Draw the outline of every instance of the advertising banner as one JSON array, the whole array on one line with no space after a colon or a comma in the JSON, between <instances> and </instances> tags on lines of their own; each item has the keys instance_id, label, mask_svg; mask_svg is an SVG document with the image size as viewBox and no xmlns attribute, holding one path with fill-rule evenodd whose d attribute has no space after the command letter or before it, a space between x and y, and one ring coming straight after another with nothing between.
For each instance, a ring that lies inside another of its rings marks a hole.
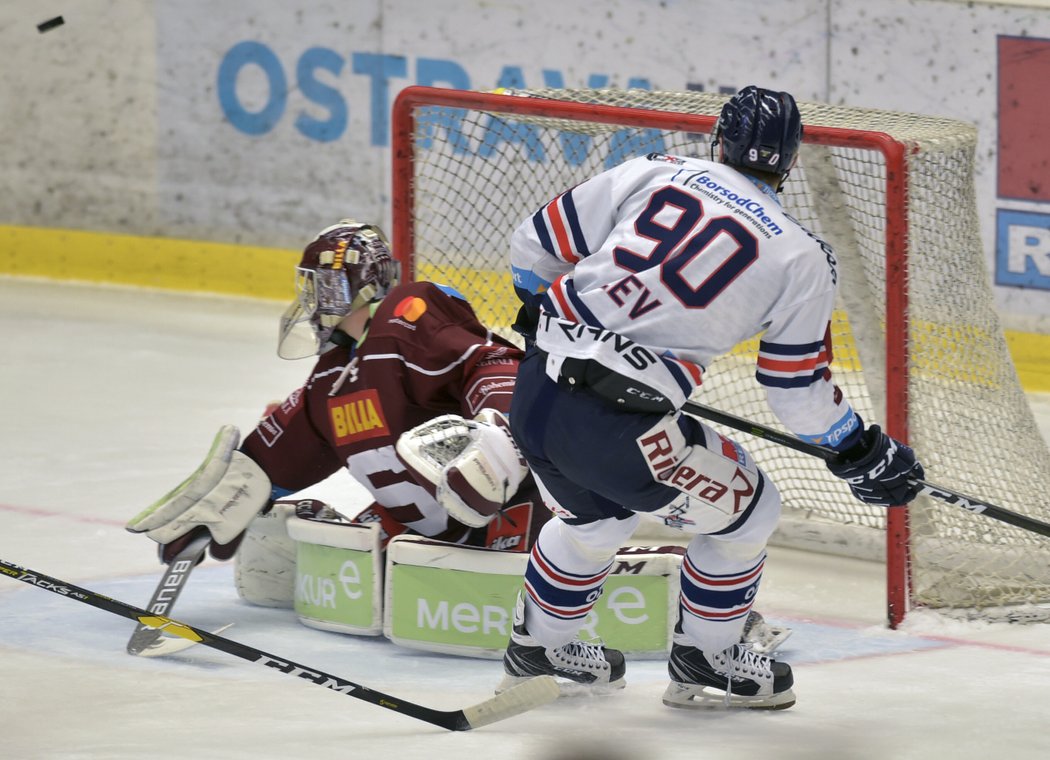
<instances>
[{"instance_id":1,"label":"advertising banner","mask_svg":"<svg viewBox=\"0 0 1050 760\"><path fill-rule=\"evenodd\" d=\"M776 83L809 100L823 95L826 80L824 61L824 0L773 3L762 10L761 29L776 31L776 45L756 44L759 27L735 22L740 6L728 0L665 3L613 0L600 5L559 4L555 28L548 14L518 3L450 0L336 3L320 1L219 4L202 0L157 2L158 146L159 205L176 234L252 244L300 247L310 234L337 219L352 216L385 223L389 216L389 114L395 94L410 84L467 89L538 87L593 87L727 90L757 81Z\"/></svg>"},{"instance_id":2,"label":"advertising banner","mask_svg":"<svg viewBox=\"0 0 1050 760\"><path fill-rule=\"evenodd\" d=\"M845 0L831 2L833 24L829 42L830 87L828 102L950 117L975 123L979 134L975 171L975 186L983 248L988 258L988 269L1006 328L1050 333L1050 143L1045 136L1050 111L1045 92L1050 76L1050 8L1027 3L874 0L862 4Z\"/></svg>"}]
</instances>

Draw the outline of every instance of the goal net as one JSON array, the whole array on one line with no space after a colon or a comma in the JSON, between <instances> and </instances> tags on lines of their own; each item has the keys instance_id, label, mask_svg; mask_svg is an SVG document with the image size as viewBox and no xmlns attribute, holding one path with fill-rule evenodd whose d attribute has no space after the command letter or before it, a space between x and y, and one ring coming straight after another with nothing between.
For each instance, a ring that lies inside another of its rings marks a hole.
<instances>
[{"instance_id":1,"label":"goal net","mask_svg":"<svg viewBox=\"0 0 1050 760\"><path fill-rule=\"evenodd\" d=\"M1050 517L1050 457L1016 375L995 308L978 229L973 174L976 130L956 120L799 102L805 130L803 149L780 198L788 212L834 247L840 268L840 300L833 319L834 378L860 414L916 448L930 480L1045 521ZM516 341L510 326L517 310L508 264L509 236L519 223L560 192L628 158L651 152L709 156L709 132L727 96L713 93L628 90L536 90L493 93L410 87L399 95L393 115L393 244L409 278L441 281L460 289L491 328ZM923 496L905 510L864 506L817 459L731 430L721 431L745 444L782 492L785 513L773 543L884 561L887 569L888 615L893 627L916 605L981 618L1041 619L1050 598L1050 539ZM704 404L783 431L754 378L757 339L741 345L707 369L696 399Z\"/></svg>"}]
</instances>

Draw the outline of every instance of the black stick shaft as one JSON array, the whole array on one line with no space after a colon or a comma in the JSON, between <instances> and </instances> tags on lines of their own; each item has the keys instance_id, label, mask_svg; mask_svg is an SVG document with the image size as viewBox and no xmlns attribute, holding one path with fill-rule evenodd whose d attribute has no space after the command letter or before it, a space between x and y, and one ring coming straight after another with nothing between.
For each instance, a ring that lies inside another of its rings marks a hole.
<instances>
[{"instance_id":1,"label":"black stick shaft","mask_svg":"<svg viewBox=\"0 0 1050 760\"><path fill-rule=\"evenodd\" d=\"M166 633L196 641L204 645L243 659L310 682L329 689L449 730L467 730L473 727L462 710L440 711L406 701L371 689L356 683L260 650L102 595L61 580L0 559L0 573L28 584L144 624L162 626Z\"/></svg>"},{"instance_id":2,"label":"black stick shaft","mask_svg":"<svg viewBox=\"0 0 1050 760\"><path fill-rule=\"evenodd\" d=\"M730 427L827 461L834 460L838 455L834 449L808 442L765 426L688 400L683 407L683 411ZM921 493L977 514L983 515L1031 532L1050 537L1050 524L1006 509L996 505L920 479L914 479L910 482L923 486Z\"/></svg>"}]
</instances>

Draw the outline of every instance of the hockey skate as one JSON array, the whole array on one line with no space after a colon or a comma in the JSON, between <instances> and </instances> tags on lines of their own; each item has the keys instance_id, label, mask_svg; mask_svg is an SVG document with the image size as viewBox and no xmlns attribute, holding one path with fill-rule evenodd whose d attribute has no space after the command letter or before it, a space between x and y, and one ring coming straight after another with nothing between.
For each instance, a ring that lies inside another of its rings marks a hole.
<instances>
[{"instance_id":1,"label":"hockey skate","mask_svg":"<svg viewBox=\"0 0 1050 760\"><path fill-rule=\"evenodd\" d=\"M599 645L576 640L557 648L547 649L529 635L524 624L525 597L519 594L515 607L512 632L503 661L505 676L496 690L498 694L524 680L543 675L555 676L562 686L562 694L606 692L624 687L625 662L622 652Z\"/></svg>"},{"instance_id":2,"label":"hockey skate","mask_svg":"<svg viewBox=\"0 0 1050 760\"><path fill-rule=\"evenodd\" d=\"M746 645L736 644L717 654L706 654L690 644L684 635L676 631L668 663L668 669L671 680L663 696L663 702L670 707L696 709L727 707L737 707L757 709L787 709L795 703L792 672L789 665L757 653Z\"/></svg>"}]
</instances>

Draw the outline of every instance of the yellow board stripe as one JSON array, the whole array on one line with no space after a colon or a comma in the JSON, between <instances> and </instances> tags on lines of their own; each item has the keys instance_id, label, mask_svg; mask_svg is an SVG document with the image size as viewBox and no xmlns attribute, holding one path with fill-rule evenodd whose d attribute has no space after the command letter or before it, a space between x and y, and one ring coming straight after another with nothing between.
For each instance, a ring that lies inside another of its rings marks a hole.
<instances>
[{"instance_id":1,"label":"yellow board stripe","mask_svg":"<svg viewBox=\"0 0 1050 760\"><path fill-rule=\"evenodd\" d=\"M294 297L293 267L299 261L300 251L198 241L144 237L106 233L0 225L0 274L139 286L169 290L202 292L289 301ZM452 267L423 267L417 275L422 278L446 283L460 290L476 306L480 318L488 325L498 327L509 317L495 313L492 292L512 292L510 274L472 271L470 279ZM1050 392L1050 335L1006 331L1006 339L1022 385L1028 392ZM844 353L836 346L837 357L844 360L854 353L848 343Z\"/></svg>"},{"instance_id":2,"label":"yellow board stripe","mask_svg":"<svg viewBox=\"0 0 1050 760\"><path fill-rule=\"evenodd\" d=\"M294 296L293 270L301 252L230 244L44 228L0 226L0 274L40 277L64 280L120 284L169 290L217 293L290 301Z\"/></svg>"},{"instance_id":3,"label":"yellow board stripe","mask_svg":"<svg viewBox=\"0 0 1050 760\"><path fill-rule=\"evenodd\" d=\"M1005 338L1023 388L1029 392L1050 393L1050 334L1005 331Z\"/></svg>"}]
</instances>

